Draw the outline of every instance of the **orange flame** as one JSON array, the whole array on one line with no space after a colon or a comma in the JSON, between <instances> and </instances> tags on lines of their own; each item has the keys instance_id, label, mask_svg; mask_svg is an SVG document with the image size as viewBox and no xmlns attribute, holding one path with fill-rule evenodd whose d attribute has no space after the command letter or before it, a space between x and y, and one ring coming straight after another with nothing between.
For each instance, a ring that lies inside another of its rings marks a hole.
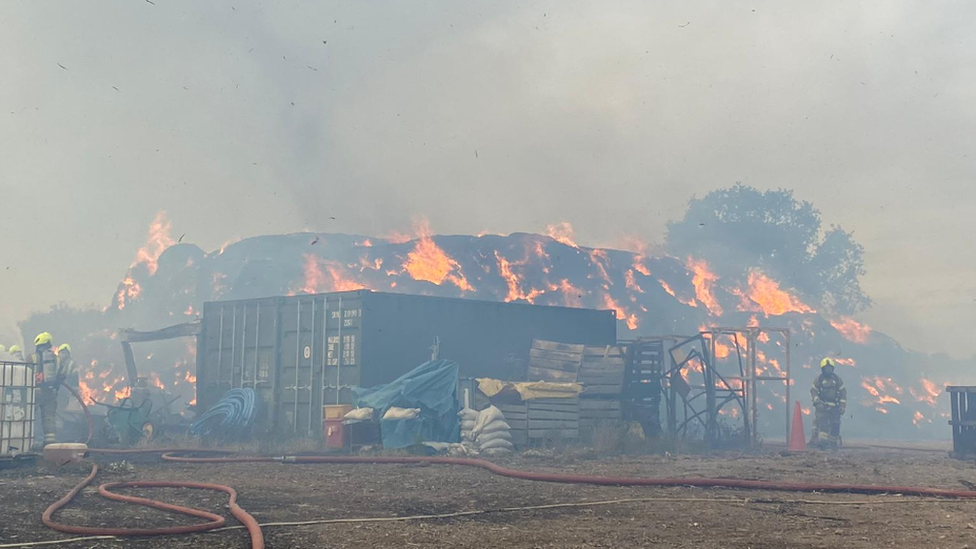
<instances>
[{"instance_id":1,"label":"orange flame","mask_svg":"<svg viewBox=\"0 0 976 549\"><path fill-rule=\"evenodd\" d=\"M360 272L363 272L368 269L378 271L382 268L383 262L383 258L378 258L372 261L369 260L367 256L360 257L359 268Z\"/></svg>"},{"instance_id":2,"label":"orange flame","mask_svg":"<svg viewBox=\"0 0 976 549\"><path fill-rule=\"evenodd\" d=\"M120 401L126 398L131 398L131 389L129 386L125 386L122 390L118 390L114 391L114 395L116 399L116 401Z\"/></svg>"},{"instance_id":3,"label":"orange flame","mask_svg":"<svg viewBox=\"0 0 976 549\"><path fill-rule=\"evenodd\" d=\"M574 230L571 224L567 222L561 222L554 225L549 225L547 228L547 234L553 239L563 244L575 248L579 248L574 239Z\"/></svg>"},{"instance_id":4,"label":"orange flame","mask_svg":"<svg viewBox=\"0 0 976 549\"><path fill-rule=\"evenodd\" d=\"M90 381L94 381L94 371L90 370L85 373L85 375L79 379L79 392L84 402L89 403L93 402L96 394L95 390L90 387L87 382Z\"/></svg>"},{"instance_id":5,"label":"orange flame","mask_svg":"<svg viewBox=\"0 0 976 549\"><path fill-rule=\"evenodd\" d=\"M724 359L729 357L731 353L731 348L715 339L714 344L715 355L717 359Z\"/></svg>"},{"instance_id":6,"label":"orange flame","mask_svg":"<svg viewBox=\"0 0 976 549\"><path fill-rule=\"evenodd\" d=\"M716 282L719 278L715 273L710 270L708 263L704 260L699 260L689 257L686 263L687 268L694 273L692 283L695 288L697 300L702 303L711 314L717 316L721 316L723 311L713 292Z\"/></svg>"},{"instance_id":7,"label":"orange flame","mask_svg":"<svg viewBox=\"0 0 976 549\"><path fill-rule=\"evenodd\" d=\"M165 390L165 386L156 372L150 372L150 380L153 385L154 386L162 390Z\"/></svg>"},{"instance_id":8,"label":"orange flame","mask_svg":"<svg viewBox=\"0 0 976 549\"><path fill-rule=\"evenodd\" d=\"M241 241L240 237L235 236L223 242L220 247L217 255L222 255L225 251L228 246L235 243Z\"/></svg>"},{"instance_id":9,"label":"orange flame","mask_svg":"<svg viewBox=\"0 0 976 549\"><path fill-rule=\"evenodd\" d=\"M566 279L562 279L558 285L553 284L549 286L552 291L558 291L562 292L564 305L568 307L581 308L583 291L580 289L574 286Z\"/></svg>"},{"instance_id":10,"label":"orange flame","mask_svg":"<svg viewBox=\"0 0 976 549\"><path fill-rule=\"evenodd\" d=\"M154 275L158 267L158 258L166 249L172 246L176 243L170 236L171 224L167 218L165 211L160 210L153 221L150 225L148 238L146 244L137 251L136 258L130 268L140 264L145 264L150 275Z\"/></svg>"},{"instance_id":11,"label":"orange flame","mask_svg":"<svg viewBox=\"0 0 976 549\"><path fill-rule=\"evenodd\" d=\"M892 379L879 376L867 376L861 378L861 385L870 395L874 397L874 400L868 399L863 402L867 405L874 405L876 410L887 415L888 411L882 406L886 404L901 404L900 399L892 394L901 395L903 392L902 388Z\"/></svg>"},{"instance_id":12,"label":"orange flame","mask_svg":"<svg viewBox=\"0 0 976 549\"><path fill-rule=\"evenodd\" d=\"M355 280L348 278L344 273L341 267L333 262L323 261L311 254L303 254L304 283L300 291L309 294L313 294L328 291L352 291L366 288L366 286ZM326 273L322 270L324 265Z\"/></svg>"},{"instance_id":13,"label":"orange flame","mask_svg":"<svg viewBox=\"0 0 976 549\"><path fill-rule=\"evenodd\" d=\"M451 257L431 239L426 221L423 221L419 228L421 235L413 250L408 253L407 260L404 264L404 270L415 280L427 281L439 285L447 281L452 283L462 290L467 291L474 290L465 277L458 262Z\"/></svg>"},{"instance_id":14,"label":"orange flame","mask_svg":"<svg viewBox=\"0 0 976 549\"><path fill-rule=\"evenodd\" d=\"M186 371L185 374L184 378L186 382L192 383L196 383L197 379L196 375L192 375L190 371Z\"/></svg>"},{"instance_id":15,"label":"orange flame","mask_svg":"<svg viewBox=\"0 0 976 549\"><path fill-rule=\"evenodd\" d=\"M872 331L872 327L859 323L850 317L843 317L840 319L834 320L830 320L830 324L848 340L852 342L862 344L866 343Z\"/></svg>"},{"instance_id":16,"label":"orange flame","mask_svg":"<svg viewBox=\"0 0 976 549\"><path fill-rule=\"evenodd\" d=\"M631 290L635 291L639 293L644 293L644 291L635 280L634 269L628 269L625 273L625 283L627 288Z\"/></svg>"},{"instance_id":17,"label":"orange flame","mask_svg":"<svg viewBox=\"0 0 976 549\"><path fill-rule=\"evenodd\" d=\"M933 406L937 405L937 398L941 393L941 391L933 381L921 377L920 382L922 387L921 390L917 391L913 388L909 388L909 392L917 401L926 403Z\"/></svg>"},{"instance_id":18,"label":"orange flame","mask_svg":"<svg viewBox=\"0 0 976 549\"><path fill-rule=\"evenodd\" d=\"M118 310L122 310L126 307L127 302L138 298L141 293L141 286L135 282L130 274L123 280L120 288L116 296L117 306Z\"/></svg>"},{"instance_id":19,"label":"orange flame","mask_svg":"<svg viewBox=\"0 0 976 549\"><path fill-rule=\"evenodd\" d=\"M748 293L744 295L741 291L735 291L741 298L739 311L761 312L767 317L772 315L777 316L788 312L809 313L814 313L814 310L781 288L777 282L754 270L748 277Z\"/></svg>"},{"instance_id":20,"label":"orange flame","mask_svg":"<svg viewBox=\"0 0 976 549\"><path fill-rule=\"evenodd\" d=\"M542 290L532 289L528 292L523 291L520 279L512 270L512 264L497 251L494 251L499 273L505 280L508 287L508 292L503 301L510 302L516 300L524 300L530 303L534 303L534 299L545 292Z\"/></svg>"},{"instance_id":21,"label":"orange flame","mask_svg":"<svg viewBox=\"0 0 976 549\"><path fill-rule=\"evenodd\" d=\"M326 278L320 267L319 262L317 257L311 254L303 254L304 285L301 289L302 292L310 294L319 293L324 290Z\"/></svg>"},{"instance_id":22,"label":"orange flame","mask_svg":"<svg viewBox=\"0 0 976 549\"><path fill-rule=\"evenodd\" d=\"M633 259L633 269L645 276L650 276L651 272L644 263L645 259L644 255L640 254L636 254Z\"/></svg>"},{"instance_id":23,"label":"orange flame","mask_svg":"<svg viewBox=\"0 0 976 549\"><path fill-rule=\"evenodd\" d=\"M925 419L923 414L919 411L915 411L913 415L913 422L917 427L921 421Z\"/></svg>"},{"instance_id":24,"label":"orange flame","mask_svg":"<svg viewBox=\"0 0 976 549\"><path fill-rule=\"evenodd\" d=\"M687 299L677 296L676 292L675 292L665 280L659 279L658 281L661 287L669 294L681 303L691 307L697 307L698 303L693 298Z\"/></svg>"},{"instance_id":25,"label":"orange flame","mask_svg":"<svg viewBox=\"0 0 976 549\"><path fill-rule=\"evenodd\" d=\"M636 330L639 325L639 320L635 313L628 314L627 311L616 302L609 293L609 291L605 291L603 294L603 301L602 305L604 308L614 310L617 320L625 320L629 329Z\"/></svg>"}]
</instances>

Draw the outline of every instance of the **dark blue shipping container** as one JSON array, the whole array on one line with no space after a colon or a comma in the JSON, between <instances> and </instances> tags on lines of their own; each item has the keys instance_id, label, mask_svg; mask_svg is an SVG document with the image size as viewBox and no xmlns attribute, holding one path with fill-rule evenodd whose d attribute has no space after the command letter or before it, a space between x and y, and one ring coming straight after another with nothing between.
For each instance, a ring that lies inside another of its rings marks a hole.
<instances>
[{"instance_id":1,"label":"dark blue shipping container","mask_svg":"<svg viewBox=\"0 0 976 549\"><path fill-rule=\"evenodd\" d=\"M359 290L355 291L205 303L197 364L197 394L202 409L212 406L227 389L252 386L260 395L265 409L261 422L263 429L317 436L321 431L322 405L351 403L351 387L384 384L430 359L435 338L439 339L439 357L460 363L462 377L490 377L515 380L524 378L532 339L599 346L616 344L616 319L613 311L582 309L423 296Z\"/></svg>"}]
</instances>

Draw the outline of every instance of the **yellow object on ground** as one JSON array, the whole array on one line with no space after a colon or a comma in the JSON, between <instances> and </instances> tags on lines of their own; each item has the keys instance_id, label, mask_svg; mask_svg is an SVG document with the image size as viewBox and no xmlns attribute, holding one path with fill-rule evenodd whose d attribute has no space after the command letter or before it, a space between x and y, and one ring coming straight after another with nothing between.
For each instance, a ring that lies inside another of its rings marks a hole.
<instances>
[{"instance_id":1,"label":"yellow object on ground","mask_svg":"<svg viewBox=\"0 0 976 549\"><path fill-rule=\"evenodd\" d=\"M580 383L538 381L532 382L507 382L490 378L477 378L480 391L490 398L500 393L504 390L511 390L517 392L523 400L562 398L575 398L583 391L583 387Z\"/></svg>"}]
</instances>

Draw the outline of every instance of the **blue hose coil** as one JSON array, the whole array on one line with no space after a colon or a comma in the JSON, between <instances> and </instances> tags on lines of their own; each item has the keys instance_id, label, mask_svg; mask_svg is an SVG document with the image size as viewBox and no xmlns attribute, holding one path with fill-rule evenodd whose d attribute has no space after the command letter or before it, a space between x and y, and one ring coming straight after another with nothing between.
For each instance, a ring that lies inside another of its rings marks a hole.
<instances>
[{"instance_id":1,"label":"blue hose coil","mask_svg":"<svg viewBox=\"0 0 976 549\"><path fill-rule=\"evenodd\" d=\"M211 434L215 429L227 430L238 428L247 428L252 424L256 416L256 394L252 388L236 388L226 392L217 403L192 423L189 429L189 433L194 436L203 436ZM223 418L219 423L211 420L219 417Z\"/></svg>"}]
</instances>

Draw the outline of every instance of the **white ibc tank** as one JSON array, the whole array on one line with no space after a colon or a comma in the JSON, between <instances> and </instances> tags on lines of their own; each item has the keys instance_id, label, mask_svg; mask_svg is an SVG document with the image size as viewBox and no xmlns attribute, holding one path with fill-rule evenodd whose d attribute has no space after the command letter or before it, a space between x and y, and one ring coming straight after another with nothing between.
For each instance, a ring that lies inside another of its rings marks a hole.
<instances>
[{"instance_id":1,"label":"white ibc tank","mask_svg":"<svg viewBox=\"0 0 976 549\"><path fill-rule=\"evenodd\" d=\"M0 457L9 457L30 451L33 438L34 414L34 402L35 394L32 369L24 365L18 364L0 363Z\"/></svg>"}]
</instances>

